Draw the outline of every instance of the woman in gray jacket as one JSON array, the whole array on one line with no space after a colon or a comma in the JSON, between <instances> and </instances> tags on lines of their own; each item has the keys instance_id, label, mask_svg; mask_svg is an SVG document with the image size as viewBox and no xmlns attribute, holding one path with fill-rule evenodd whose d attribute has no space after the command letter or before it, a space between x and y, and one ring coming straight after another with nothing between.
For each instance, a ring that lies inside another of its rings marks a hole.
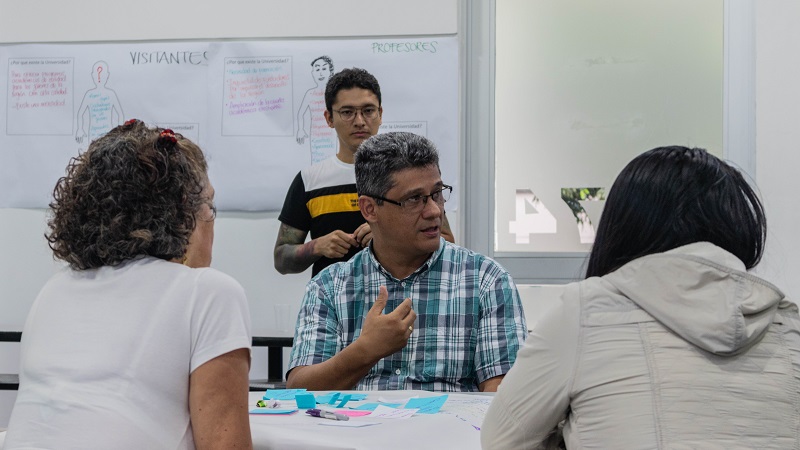
<instances>
[{"instance_id":1,"label":"woman in gray jacket","mask_svg":"<svg viewBox=\"0 0 800 450\"><path fill-rule=\"evenodd\" d=\"M589 260L586 280L567 286L558 306L539 322L519 352L515 365L502 382L482 427L482 445L489 449L543 448L560 444L569 449L755 448L800 449L800 321L796 306L771 284L747 272L759 262L764 248L766 222L759 198L737 170L700 148L662 147L641 154L623 169L610 191Z\"/></svg>"}]
</instances>

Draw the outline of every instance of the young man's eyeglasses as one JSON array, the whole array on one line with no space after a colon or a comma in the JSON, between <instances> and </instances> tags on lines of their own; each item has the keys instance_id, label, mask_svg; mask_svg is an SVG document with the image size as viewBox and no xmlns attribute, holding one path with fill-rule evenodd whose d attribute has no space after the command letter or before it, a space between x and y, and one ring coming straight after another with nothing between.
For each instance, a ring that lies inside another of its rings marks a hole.
<instances>
[{"instance_id":1,"label":"young man's eyeglasses","mask_svg":"<svg viewBox=\"0 0 800 450\"><path fill-rule=\"evenodd\" d=\"M437 203L439 206L443 206L444 204L449 198L453 188L448 185L442 185L441 189L435 191L428 195L415 195L401 201L395 201L380 196L365 194L366 196L392 204L396 205L409 212L416 212L421 211L426 203L430 199Z\"/></svg>"},{"instance_id":2,"label":"young man's eyeglasses","mask_svg":"<svg viewBox=\"0 0 800 450\"><path fill-rule=\"evenodd\" d=\"M374 106L366 106L361 108L344 108L337 110L332 110L337 113L338 113L341 119L348 122L353 121L359 111L364 119L365 120L372 120L377 118L379 114L379 108Z\"/></svg>"}]
</instances>

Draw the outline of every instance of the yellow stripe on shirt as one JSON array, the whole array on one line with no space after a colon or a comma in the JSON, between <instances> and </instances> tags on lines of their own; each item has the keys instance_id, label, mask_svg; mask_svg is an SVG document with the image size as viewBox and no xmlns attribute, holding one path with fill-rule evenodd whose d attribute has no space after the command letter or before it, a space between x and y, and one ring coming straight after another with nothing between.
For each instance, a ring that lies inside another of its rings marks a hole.
<instances>
[{"instance_id":1,"label":"yellow stripe on shirt","mask_svg":"<svg viewBox=\"0 0 800 450\"><path fill-rule=\"evenodd\" d=\"M353 212L359 210L358 201L358 194L354 193L341 193L317 197L312 199L307 202L307 207L312 218L331 213L344 212Z\"/></svg>"}]
</instances>

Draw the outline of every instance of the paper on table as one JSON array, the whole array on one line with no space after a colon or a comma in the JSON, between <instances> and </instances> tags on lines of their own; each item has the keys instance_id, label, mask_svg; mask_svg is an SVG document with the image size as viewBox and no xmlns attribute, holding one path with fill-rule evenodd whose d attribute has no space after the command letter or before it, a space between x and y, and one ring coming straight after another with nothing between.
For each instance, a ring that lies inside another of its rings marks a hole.
<instances>
[{"instance_id":1,"label":"paper on table","mask_svg":"<svg viewBox=\"0 0 800 450\"><path fill-rule=\"evenodd\" d=\"M324 421L317 424L323 426L346 427L363 427L380 424L380 422L356 421Z\"/></svg>"},{"instance_id":2,"label":"paper on table","mask_svg":"<svg viewBox=\"0 0 800 450\"><path fill-rule=\"evenodd\" d=\"M418 410L416 409L396 409L380 405L368 416L371 418L396 419L407 419L413 416Z\"/></svg>"},{"instance_id":3,"label":"paper on table","mask_svg":"<svg viewBox=\"0 0 800 450\"><path fill-rule=\"evenodd\" d=\"M447 394L433 397L427 397L410 399L403 408L410 409L417 408L420 414L435 414L440 410L448 398Z\"/></svg>"},{"instance_id":4,"label":"paper on table","mask_svg":"<svg viewBox=\"0 0 800 450\"><path fill-rule=\"evenodd\" d=\"M286 409L264 408L257 408L249 411L250 414L277 415L281 415L290 414L299 410L295 409Z\"/></svg>"}]
</instances>

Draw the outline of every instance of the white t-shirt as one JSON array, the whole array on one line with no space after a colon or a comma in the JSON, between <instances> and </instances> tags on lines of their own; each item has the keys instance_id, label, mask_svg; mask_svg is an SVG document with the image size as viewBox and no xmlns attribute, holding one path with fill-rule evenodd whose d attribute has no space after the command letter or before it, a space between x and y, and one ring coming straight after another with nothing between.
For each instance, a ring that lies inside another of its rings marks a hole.
<instances>
[{"instance_id":1,"label":"white t-shirt","mask_svg":"<svg viewBox=\"0 0 800 450\"><path fill-rule=\"evenodd\" d=\"M194 449L188 404L189 394L189 376L197 367L218 356L240 348L251 348L249 309L243 288L231 277L213 269L192 269L180 264L147 257L117 266L85 271L63 270L52 277L41 291L30 311L23 333L21 345L20 389L11 416L4 449L27 448L92 449Z\"/></svg>"}]
</instances>

